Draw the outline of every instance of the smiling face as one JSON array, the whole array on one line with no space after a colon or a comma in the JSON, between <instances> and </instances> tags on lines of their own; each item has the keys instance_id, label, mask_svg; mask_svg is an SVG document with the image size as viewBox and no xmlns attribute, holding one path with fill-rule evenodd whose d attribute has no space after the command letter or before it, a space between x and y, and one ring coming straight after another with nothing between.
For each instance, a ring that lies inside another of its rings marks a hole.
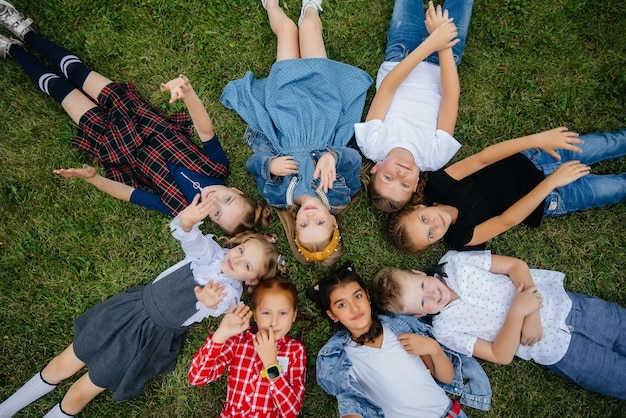
<instances>
[{"instance_id":1,"label":"smiling face","mask_svg":"<svg viewBox=\"0 0 626 418\"><path fill-rule=\"evenodd\" d=\"M325 247L329 242L332 234L337 223L335 218L324 205L320 199L312 196L306 196L301 199L301 204L296 215L296 233L301 244L310 251L319 251Z\"/></svg>"},{"instance_id":2,"label":"smiling face","mask_svg":"<svg viewBox=\"0 0 626 418\"><path fill-rule=\"evenodd\" d=\"M221 265L221 272L234 279L244 282L248 285L255 285L258 281L259 277L264 274L267 267L266 252L263 246L257 240L249 240L231 249L227 252Z\"/></svg>"},{"instance_id":3,"label":"smiling face","mask_svg":"<svg viewBox=\"0 0 626 418\"><path fill-rule=\"evenodd\" d=\"M357 338L366 333L370 328L372 323L371 308L368 294L356 281L352 281L335 287L330 294L330 298L329 302L330 309L326 311L327 315L334 321L339 321L351 334L353 338Z\"/></svg>"},{"instance_id":4,"label":"smiling face","mask_svg":"<svg viewBox=\"0 0 626 418\"><path fill-rule=\"evenodd\" d=\"M254 317L259 330L272 330L276 341L287 334L296 318L297 310L294 306L294 302L291 294L284 290L278 289L267 289L257 296L254 311Z\"/></svg>"},{"instance_id":5,"label":"smiling face","mask_svg":"<svg viewBox=\"0 0 626 418\"><path fill-rule=\"evenodd\" d=\"M400 277L403 311L404 314L423 316L427 314L435 314L441 311L450 302L452 297L450 290L443 281L437 278L429 276L421 272L413 271L404 271L399 273L405 277Z\"/></svg>"},{"instance_id":6,"label":"smiling face","mask_svg":"<svg viewBox=\"0 0 626 418\"><path fill-rule=\"evenodd\" d=\"M416 247L423 249L439 241L445 235L453 221L450 212L445 210L443 206L431 206L417 205L406 217L403 221L405 229Z\"/></svg>"},{"instance_id":7,"label":"smiling face","mask_svg":"<svg viewBox=\"0 0 626 418\"><path fill-rule=\"evenodd\" d=\"M242 192L237 189L228 187L221 185L206 186L203 190L203 194L211 203L211 209L209 215L210 219L225 231L232 231L239 225L242 217L247 210L247 204Z\"/></svg>"},{"instance_id":8,"label":"smiling face","mask_svg":"<svg viewBox=\"0 0 626 418\"><path fill-rule=\"evenodd\" d=\"M395 148L390 151L382 162L377 162L369 172L376 175L372 179L374 187L380 197L402 203L408 202L414 192L416 191L419 178L419 168L415 162L413 155L407 150L403 148Z\"/></svg>"}]
</instances>

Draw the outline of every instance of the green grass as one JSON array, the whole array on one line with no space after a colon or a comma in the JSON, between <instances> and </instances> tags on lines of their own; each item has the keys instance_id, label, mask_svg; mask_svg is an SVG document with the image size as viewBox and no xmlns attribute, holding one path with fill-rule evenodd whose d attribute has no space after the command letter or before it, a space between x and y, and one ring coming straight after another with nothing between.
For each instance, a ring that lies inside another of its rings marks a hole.
<instances>
[{"instance_id":1,"label":"green grass","mask_svg":"<svg viewBox=\"0 0 626 418\"><path fill-rule=\"evenodd\" d=\"M89 307L133 285L148 283L155 275L181 258L182 252L167 230L168 218L112 199L80 182L59 179L52 174L53 168L77 166L89 160L69 145L76 128L55 102L39 92L12 61L0 62L0 214L0 400L8 396L72 340L72 320ZM462 91L456 135L464 145L456 158L463 158L494 142L563 125L584 134L626 127L626 10L621 0L556 0L548 3L523 0L488 0L476 2L460 76ZM237 115L218 104L225 83L251 70L259 77L266 76L274 60L275 40L258 0L115 0L104 2L98 0L16 1L18 8L35 20L35 29L76 52L86 63L113 80L131 80L151 101L168 110L168 96L159 93L158 84L184 72L192 81L213 118L233 168L228 183L258 199L254 183L243 167L250 152L241 140L244 125ZM626 205L622 204L557 219L548 219L535 231L520 226L490 243L493 252L520 257L534 267L566 272L566 287L626 305L625 221ZM625 403L584 391L535 364L517 360L507 366L484 365L495 393L490 413L466 409L470 417L533 416L626 417ZM225 398L225 379L201 389L189 386L185 375L191 356L217 322L210 320L192 328L175 372L152 380L138 398L121 404L114 403L108 391L98 397L83 412L82 417L194 417L218 415ZM329 57L359 66L374 76L383 58L392 1L325 0L322 18ZM396 251L385 236L386 216L375 211L364 194L341 217L346 254L368 280L384 265L419 268L434 264L445 251L441 246L416 259ZM315 384L315 355L332 332L301 292L299 319L291 333L305 341L309 354L308 381L302 416L325 417L336 415L336 402ZM288 274L301 291L326 273L326 269L307 268L288 258ZM62 397L71 381L21 412L20 417L40 416ZM594 167L594 172L626 172L623 159ZM298 18L300 1L281 0L290 17ZM283 236L277 218L269 230ZM282 238L278 249L288 255L288 246ZM206 224L206 232L217 230Z\"/></svg>"}]
</instances>

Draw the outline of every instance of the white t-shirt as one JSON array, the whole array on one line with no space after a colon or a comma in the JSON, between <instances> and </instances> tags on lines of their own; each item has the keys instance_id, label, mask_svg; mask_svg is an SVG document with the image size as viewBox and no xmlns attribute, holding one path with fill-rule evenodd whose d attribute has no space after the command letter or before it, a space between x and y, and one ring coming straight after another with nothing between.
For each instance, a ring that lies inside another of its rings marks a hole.
<instances>
[{"instance_id":1,"label":"white t-shirt","mask_svg":"<svg viewBox=\"0 0 626 418\"><path fill-rule=\"evenodd\" d=\"M448 410L449 400L444 391L439 387L419 356L408 354L404 349L388 326L383 321L383 343L380 349L364 346L359 346L351 341L345 348L348 357L352 363L354 374L372 402L382 408L385 417L394 418L414 418L443 417Z\"/></svg>"},{"instance_id":2,"label":"white t-shirt","mask_svg":"<svg viewBox=\"0 0 626 418\"><path fill-rule=\"evenodd\" d=\"M369 159L376 162L382 161L393 147L405 148L411 152L421 171L435 171L445 166L459 149L461 145L457 140L446 132L436 128L441 100L441 79L439 66L423 61L409 74L396 91L384 120L373 119L367 122L355 124L355 134L358 146L364 155ZM377 90L386 75L399 63L396 62L383 62L378 72L377 81Z\"/></svg>"},{"instance_id":3,"label":"white t-shirt","mask_svg":"<svg viewBox=\"0 0 626 418\"><path fill-rule=\"evenodd\" d=\"M478 338L491 342L495 340L505 320L515 293L515 287L508 276L489 272L491 265L491 251L450 251L439 261L446 264L444 268L447 275L446 282L461 298L451 303L433 318L433 334L440 343L458 352L471 356ZM572 337L565 322L573 303L563 288L564 273L532 269L531 274L534 282L543 299L543 308L539 311L543 328L543 339L531 347L520 345L515 354L525 360L531 359L539 364L550 365L562 359L566 352Z\"/></svg>"}]
</instances>

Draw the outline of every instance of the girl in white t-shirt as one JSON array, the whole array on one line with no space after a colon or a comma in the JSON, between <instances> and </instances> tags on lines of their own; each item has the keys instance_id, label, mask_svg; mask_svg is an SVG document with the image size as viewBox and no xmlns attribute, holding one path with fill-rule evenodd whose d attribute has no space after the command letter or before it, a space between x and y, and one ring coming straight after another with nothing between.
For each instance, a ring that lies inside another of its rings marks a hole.
<instances>
[{"instance_id":1,"label":"girl in white t-shirt","mask_svg":"<svg viewBox=\"0 0 626 418\"><path fill-rule=\"evenodd\" d=\"M408 331L407 322L393 317L379 317L372 307L368 293L362 280L351 265L345 265L306 293L333 322L341 325L343 329L333 336L319 353L317 363L317 377L319 385L328 393L336 396L340 416L345 417L359 416L364 417L466 417L456 401L451 401L434 379L450 385L455 377L453 365L438 343L433 338Z\"/></svg>"},{"instance_id":2,"label":"girl in white t-shirt","mask_svg":"<svg viewBox=\"0 0 626 418\"><path fill-rule=\"evenodd\" d=\"M366 157L375 162L371 172L369 192L373 202L380 210L387 212L397 211L408 202L417 187L420 171L434 171L440 169L451 159L461 146L453 136L457 117L460 91L457 67L460 63L466 40L474 0L446 0L443 6L434 7L431 0L425 14L422 0L396 0L389 28L385 61L381 65L377 78L377 91L364 122L355 125L355 133L358 146ZM443 31L450 36L442 43L436 41Z\"/></svg>"}]
</instances>

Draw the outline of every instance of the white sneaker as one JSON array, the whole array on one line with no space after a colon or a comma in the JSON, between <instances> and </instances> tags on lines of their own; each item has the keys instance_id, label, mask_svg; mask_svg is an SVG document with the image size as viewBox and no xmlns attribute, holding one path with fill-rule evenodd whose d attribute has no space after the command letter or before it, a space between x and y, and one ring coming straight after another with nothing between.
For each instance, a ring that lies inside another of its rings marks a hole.
<instances>
[{"instance_id":1,"label":"white sneaker","mask_svg":"<svg viewBox=\"0 0 626 418\"><path fill-rule=\"evenodd\" d=\"M6 58L10 56L9 51L12 45L23 45L21 42L15 39L6 37L0 35L0 57L5 58Z\"/></svg>"},{"instance_id":2,"label":"white sneaker","mask_svg":"<svg viewBox=\"0 0 626 418\"><path fill-rule=\"evenodd\" d=\"M267 0L261 0L263 8L266 10L267 10L267 5L266 7ZM279 0L277 0L277 4L279 4Z\"/></svg>"},{"instance_id":3,"label":"white sneaker","mask_svg":"<svg viewBox=\"0 0 626 418\"><path fill-rule=\"evenodd\" d=\"M22 40L24 40L24 35L31 30L30 26L33 22L31 18L24 19L13 5L4 0L0 0L0 23L10 31L17 37Z\"/></svg>"},{"instance_id":4,"label":"white sneaker","mask_svg":"<svg viewBox=\"0 0 626 418\"><path fill-rule=\"evenodd\" d=\"M305 13L306 9L310 7L314 7L318 12L323 10L321 6L322 4L322 0L302 0L302 5L301 12L300 16L298 20L298 26L301 26L301 24L305 17Z\"/></svg>"}]
</instances>

